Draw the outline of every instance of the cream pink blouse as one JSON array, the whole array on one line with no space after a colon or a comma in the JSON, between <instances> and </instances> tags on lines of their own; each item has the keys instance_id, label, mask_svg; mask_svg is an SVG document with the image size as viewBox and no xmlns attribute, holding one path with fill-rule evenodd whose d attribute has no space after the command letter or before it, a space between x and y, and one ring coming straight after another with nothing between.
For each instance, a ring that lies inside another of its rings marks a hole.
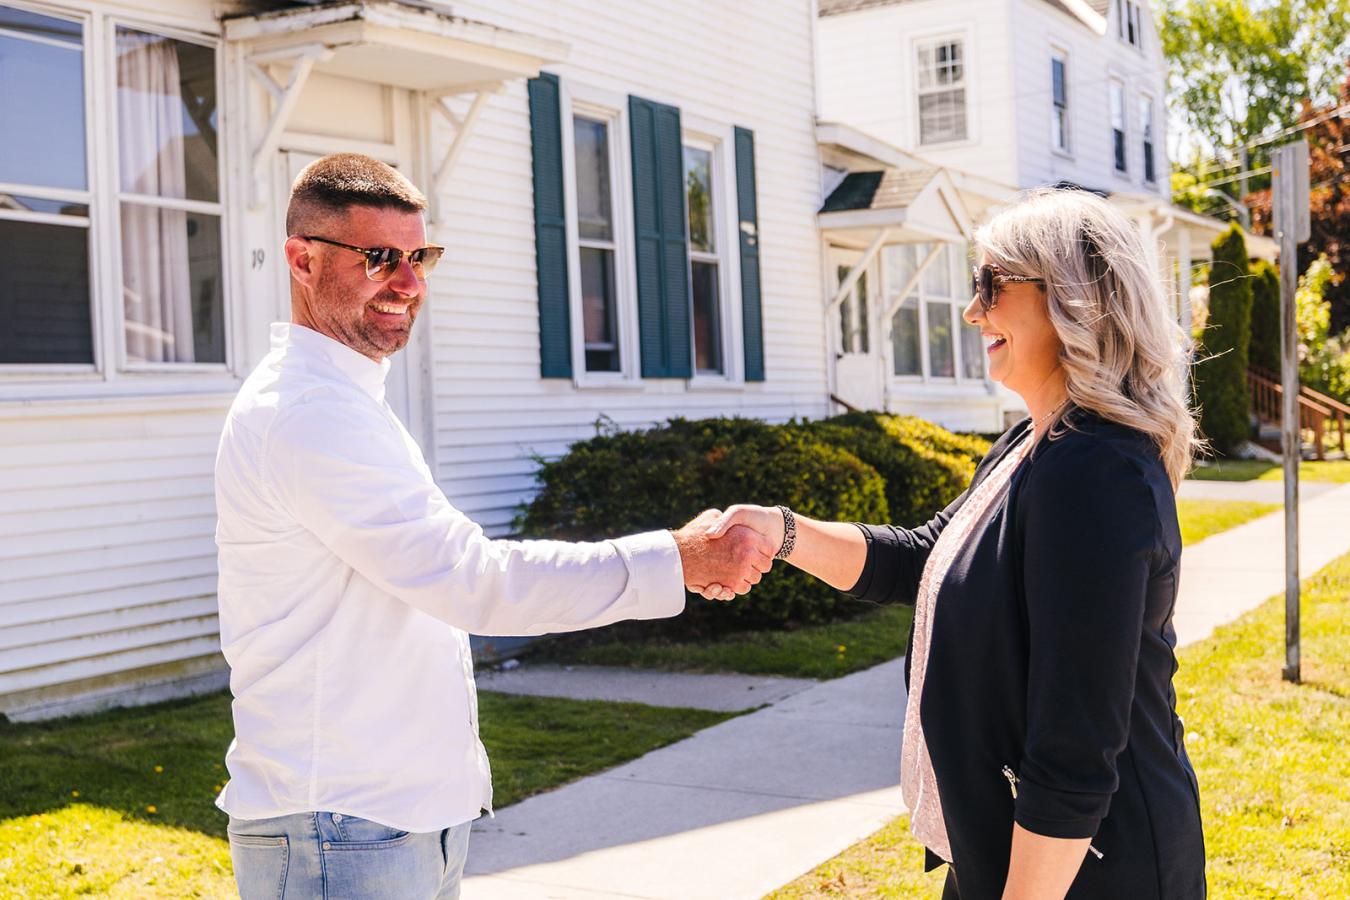
<instances>
[{"instance_id":1,"label":"cream pink blouse","mask_svg":"<svg viewBox=\"0 0 1350 900\"><path fill-rule=\"evenodd\" d=\"M919 713L932 634L933 613L939 589L953 561L986 511L1003 495L1014 472L1035 442L1025 437L1016 451L1008 453L996 467L973 491L941 532L928 557L917 591L913 643L910 662L910 682L904 722L901 768L902 795L910 810L912 833L931 851L950 863L952 856L933 770L924 737Z\"/></svg>"}]
</instances>

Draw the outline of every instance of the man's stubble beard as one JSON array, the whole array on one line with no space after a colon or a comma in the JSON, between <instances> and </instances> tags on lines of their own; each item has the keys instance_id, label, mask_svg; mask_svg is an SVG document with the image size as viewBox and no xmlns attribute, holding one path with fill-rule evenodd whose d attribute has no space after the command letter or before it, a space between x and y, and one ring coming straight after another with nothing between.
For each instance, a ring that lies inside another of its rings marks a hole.
<instances>
[{"instance_id":1,"label":"man's stubble beard","mask_svg":"<svg viewBox=\"0 0 1350 900\"><path fill-rule=\"evenodd\" d=\"M387 357L404 348L410 339L411 328L420 309L420 299L409 304L406 325L395 329L381 329L366 319L366 309L370 303L384 301L401 303L404 299L391 290L383 291L356 308L346 299L344 290L329 273L322 273L316 287L314 300L318 313L333 331L333 336L346 346L368 357Z\"/></svg>"}]
</instances>

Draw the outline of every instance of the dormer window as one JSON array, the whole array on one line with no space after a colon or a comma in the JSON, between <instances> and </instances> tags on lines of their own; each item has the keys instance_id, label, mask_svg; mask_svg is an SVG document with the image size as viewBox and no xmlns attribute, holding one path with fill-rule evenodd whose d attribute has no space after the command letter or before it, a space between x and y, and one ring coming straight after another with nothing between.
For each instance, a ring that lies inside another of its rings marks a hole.
<instances>
[{"instance_id":1,"label":"dormer window","mask_svg":"<svg viewBox=\"0 0 1350 900\"><path fill-rule=\"evenodd\" d=\"M963 50L963 41L959 38L946 38L919 44L917 50L919 129L919 144L926 145L965 140L967 136L966 99L966 69Z\"/></svg>"},{"instance_id":2,"label":"dormer window","mask_svg":"<svg viewBox=\"0 0 1350 900\"><path fill-rule=\"evenodd\" d=\"M1116 0L1118 36L1132 46L1141 47L1143 36L1142 31L1143 21L1141 5L1137 0Z\"/></svg>"}]
</instances>

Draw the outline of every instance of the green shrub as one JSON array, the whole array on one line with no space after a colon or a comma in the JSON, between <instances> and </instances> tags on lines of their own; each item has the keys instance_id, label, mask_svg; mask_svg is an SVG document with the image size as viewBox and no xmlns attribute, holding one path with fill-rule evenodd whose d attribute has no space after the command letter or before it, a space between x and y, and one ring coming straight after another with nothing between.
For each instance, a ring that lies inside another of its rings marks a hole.
<instances>
[{"instance_id":1,"label":"green shrub","mask_svg":"<svg viewBox=\"0 0 1350 900\"><path fill-rule=\"evenodd\" d=\"M1335 274L1327 257L1323 255L1312 262L1299 280L1296 296L1300 381L1307 386L1345 401L1350 401L1350 330L1338 336L1330 334L1330 304L1324 297Z\"/></svg>"},{"instance_id":2,"label":"green shrub","mask_svg":"<svg viewBox=\"0 0 1350 900\"><path fill-rule=\"evenodd\" d=\"M1222 455L1231 454L1250 434L1249 404L1250 396L1247 381L1248 351L1250 340L1252 289L1247 252L1242 230L1235 223L1215 241L1209 285L1209 315L1194 373L1197 400L1201 410L1201 429L1213 448Z\"/></svg>"},{"instance_id":3,"label":"green shrub","mask_svg":"<svg viewBox=\"0 0 1350 900\"><path fill-rule=\"evenodd\" d=\"M1251 364L1276 374L1280 372L1281 358L1280 335L1280 286L1278 268L1265 260L1259 260L1252 264L1252 307L1250 329L1249 360Z\"/></svg>"},{"instance_id":4,"label":"green shrub","mask_svg":"<svg viewBox=\"0 0 1350 900\"><path fill-rule=\"evenodd\" d=\"M865 413L848 413L834 418L798 425L820 439L849 451L878 471L885 481L886 496L892 523L909 528L924 523L964 490L969 483L977 461L987 453L990 444L978 438L954 434L919 418Z\"/></svg>"},{"instance_id":5,"label":"green shrub","mask_svg":"<svg viewBox=\"0 0 1350 900\"><path fill-rule=\"evenodd\" d=\"M737 502L785 504L805 515L828 520L889 521L884 482L876 470L851 453L817 439L800 428L736 419L673 420L664 426L644 431L605 434L574 444L563 458L542 464L537 475L542 489L516 522L524 536L584 540L681 525L708 507L723 508ZM796 569L779 565L747 596L723 605L692 597L683 616L644 625L643 631L684 635L821 622L863 611L865 607Z\"/></svg>"}]
</instances>

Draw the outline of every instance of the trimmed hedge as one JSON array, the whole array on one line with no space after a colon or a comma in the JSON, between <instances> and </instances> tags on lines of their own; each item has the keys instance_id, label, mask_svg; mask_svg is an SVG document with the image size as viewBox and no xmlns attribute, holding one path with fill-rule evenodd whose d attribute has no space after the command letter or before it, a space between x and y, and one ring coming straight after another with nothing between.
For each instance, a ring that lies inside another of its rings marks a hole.
<instances>
[{"instance_id":1,"label":"trimmed hedge","mask_svg":"<svg viewBox=\"0 0 1350 900\"><path fill-rule=\"evenodd\" d=\"M1201 429L1213 448L1222 455L1228 455L1250 436L1250 397L1247 381L1248 355L1251 334L1252 288L1245 242L1241 228L1234 224L1214 242L1210 278L1209 315L1202 342L1202 351L1194 368L1196 393L1201 412L1200 421Z\"/></svg>"},{"instance_id":2,"label":"trimmed hedge","mask_svg":"<svg viewBox=\"0 0 1350 900\"><path fill-rule=\"evenodd\" d=\"M798 426L820 439L848 450L876 469L885 481L887 501L892 523L906 527L914 527L925 522L962 492L970 481L976 464L988 451L990 444L978 438L954 434L920 418L858 412Z\"/></svg>"},{"instance_id":3,"label":"trimmed hedge","mask_svg":"<svg viewBox=\"0 0 1350 900\"><path fill-rule=\"evenodd\" d=\"M650 430L607 433L575 444L558 461L542 462L537 477L542 489L517 519L517 530L524 536L591 541L624 533L679 526L709 507L723 508L737 502L784 504L809 517L837 521L893 522L909 526L927 520L964 489L989 444L973 437L954 435L917 418L858 413L821 421L775 425L744 418L676 420ZM766 627L792 627L846 617L867 608L790 566L779 565L748 595L728 604L710 603L692 595L684 616L635 626L640 632L684 636Z\"/></svg>"},{"instance_id":4,"label":"trimmed hedge","mask_svg":"<svg viewBox=\"0 0 1350 900\"><path fill-rule=\"evenodd\" d=\"M1272 373L1279 373L1281 368L1280 324L1280 285L1277 267L1266 260L1257 260L1251 265L1253 296L1250 331L1249 360L1252 365L1261 367Z\"/></svg>"},{"instance_id":5,"label":"trimmed hedge","mask_svg":"<svg viewBox=\"0 0 1350 900\"><path fill-rule=\"evenodd\" d=\"M585 540L681 525L705 509L741 502L783 503L809 517L833 520L888 521L884 481L876 470L851 453L817 439L800 430L747 419L671 420L666 426L645 431L606 434L574 444L564 458L543 464L537 475L542 489L516 523L524 536ZM682 635L821 622L862 611L861 605L792 567L778 566L747 596L730 603L712 603L693 596L683 616L650 624L651 631Z\"/></svg>"}]
</instances>

